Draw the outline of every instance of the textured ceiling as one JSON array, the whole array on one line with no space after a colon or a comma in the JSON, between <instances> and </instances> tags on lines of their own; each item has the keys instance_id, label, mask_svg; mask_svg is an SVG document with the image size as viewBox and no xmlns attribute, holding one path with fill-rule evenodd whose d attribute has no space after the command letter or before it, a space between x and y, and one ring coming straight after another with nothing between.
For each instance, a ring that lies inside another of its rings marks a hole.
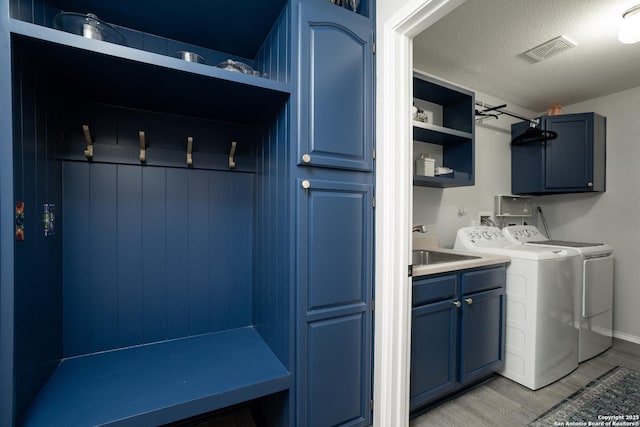
<instances>
[{"instance_id":1,"label":"textured ceiling","mask_svg":"<svg viewBox=\"0 0 640 427\"><path fill-rule=\"evenodd\" d=\"M625 46L616 39L622 13L640 0L468 0L460 6L414 39L414 67L452 82L540 113L555 104L568 105L627 89L640 86L640 43ZM536 63L520 54L561 34L571 40L578 46Z\"/></svg>"}]
</instances>

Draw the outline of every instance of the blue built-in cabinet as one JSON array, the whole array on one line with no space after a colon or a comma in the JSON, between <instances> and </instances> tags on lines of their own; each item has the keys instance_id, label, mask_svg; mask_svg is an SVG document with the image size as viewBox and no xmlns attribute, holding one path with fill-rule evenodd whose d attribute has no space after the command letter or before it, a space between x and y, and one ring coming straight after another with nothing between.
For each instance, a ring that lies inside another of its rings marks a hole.
<instances>
[{"instance_id":1,"label":"blue built-in cabinet","mask_svg":"<svg viewBox=\"0 0 640 427\"><path fill-rule=\"evenodd\" d=\"M295 425L314 427L334 425L364 426L372 423L373 218L374 214L373 65L373 2L361 1L357 13L325 1L302 1L299 6L299 86L298 97L300 118L293 170L297 208L296 212L297 356L297 392L298 406Z\"/></svg>"},{"instance_id":2,"label":"blue built-in cabinet","mask_svg":"<svg viewBox=\"0 0 640 427\"><path fill-rule=\"evenodd\" d=\"M373 111L373 0L361 0L356 12L323 0L205 2L188 0L177 5L147 0L131 4L84 0L0 0L0 380L0 426L153 425L214 417L234 406L249 411L260 426L369 425L371 421L374 172ZM123 34L126 44L109 43L53 28L53 17L61 11L96 14ZM228 59L249 64L257 73L247 74L215 67ZM205 63L186 62L178 57L178 51L196 52Z\"/></svg>"},{"instance_id":3,"label":"blue built-in cabinet","mask_svg":"<svg viewBox=\"0 0 640 427\"><path fill-rule=\"evenodd\" d=\"M505 292L506 274L504 264L486 267L457 271L428 276L414 277L412 291L412 306L410 392L410 410L414 417L438 401L493 374L504 366L505 342Z\"/></svg>"},{"instance_id":4,"label":"blue built-in cabinet","mask_svg":"<svg viewBox=\"0 0 640 427\"><path fill-rule=\"evenodd\" d=\"M556 133L556 139L526 141L522 143L511 144L512 173L511 185L513 194L546 194L604 192L606 188L606 117L592 112L539 117L535 128ZM525 133L532 123L527 121L513 124L511 131L514 140Z\"/></svg>"}]
</instances>

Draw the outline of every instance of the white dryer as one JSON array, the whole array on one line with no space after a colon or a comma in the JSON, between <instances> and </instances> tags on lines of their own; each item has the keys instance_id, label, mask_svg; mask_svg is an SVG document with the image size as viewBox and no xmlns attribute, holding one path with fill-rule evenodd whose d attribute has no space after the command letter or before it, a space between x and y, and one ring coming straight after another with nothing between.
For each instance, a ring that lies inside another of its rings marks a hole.
<instances>
[{"instance_id":1,"label":"white dryer","mask_svg":"<svg viewBox=\"0 0 640 427\"><path fill-rule=\"evenodd\" d=\"M574 326L575 307L574 292L579 257L577 253L558 248L526 246L508 241L498 227L472 226L458 230L454 249L509 256L511 261L506 270L506 343L505 366L500 374L529 388L535 390L545 386L568 374L578 366L578 331Z\"/></svg>"},{"instance_id":2,"label":"white dryer","mask_svg":"<svg viewBox=\"0 0 640 427\"><path fill-rule=\"evenodd\" d=\"M529 225L504 227L503 232L506 238L515 243L547 247L564 248L577 251L581 257L580 275L576 294L577 324L579 331L579 363L589 359L612 347L613 292L613 249L610 245L599 243L588 243L552 240L547 240L535 226Z\"/></svg>"}]
</instances>

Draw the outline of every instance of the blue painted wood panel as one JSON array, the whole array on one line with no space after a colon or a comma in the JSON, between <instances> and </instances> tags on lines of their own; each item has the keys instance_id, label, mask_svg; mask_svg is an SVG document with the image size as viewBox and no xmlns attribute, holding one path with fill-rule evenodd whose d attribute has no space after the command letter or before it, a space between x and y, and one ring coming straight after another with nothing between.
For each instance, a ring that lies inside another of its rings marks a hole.
<instances>
[{"instance_id":1,"label":"blue painted wood panel","mask_svg":"<svg viewBox=\"0 0 640 427\"><path fill-rule=\"evenodd\" d=\"M209 270L207 262L210 257L208 242L208 236L205 232L209 227L209 214L208 210L210 202L209 197L208 172L195 170L188 174L188 209L186 217L188 243L187 247L188 259L187 288L189 312L189 335L206 333L210 327L210 311L209 304L204 304L200 301L209 301ZM229 281L233 280L233 274L221 275ZM213 251L217 256L221 256L221 251ZM245 207L251 206L250 202Z\"/></svg>"},{"instance_id":2,"label":"blue painted wood panel","mask_svg":"<svg viewBox=\"0 0 640 427\"><path fill-rule=\"evenodd\" d=\"M588 187L587 183L591 182L593 187L593 137L594 121L593 114L576 114L568 115L552 116L545 118L545 129L557 132L558 139L547 141L545 145L545 187L550 190L557 189L583 188Z\"/></svg>"},{"instance_id":3,"label":"blue painted wood panel","mask_svg":"<svg viewBox=\"0 0 640 427\"><path fill-rule=\"evenodd\" d=\"M11 358L1 357L11 370L6 378L10 382L11 390L2 389L11 406L11 412L7 416L19 418L28 404L39 390L57 364L62 349L61 236L58 223L57 234L44 236L43 216L45 203L55 205L55 214L60 215L60 169L54 160L55 144L58 134L52 125L59 120L58 113L42 89L42 82L24 57L15 54L13 83L15 90L13 101L13 128L15 132L7 138L7 143L13 136L14 144L5 144L12 152L6 159L9 163L6 169L12 173L14 187L8 186L9 182L3 177L1 192L11 200L5 206L13 218L16 200L24 202L24 240L15 241L13 219L2 235L12 246L11 256L2 249L3 261L12 264L10 270L5 263L6 272L11 273L15 280L2 282L2 299L11 295L11 307L3 307L3 315L11 316L11 322L6 318L0 321L3 325L12 328L7 336L5 331L1 334L12 342L2 340L0 347L12 352ZM15 394L6 395L4 391L12 391L15 384ZM0 424L5 423L4 414L0 418ZM3 371L1 383L6 385Z\"/></svg>"},{"instance_id":4,"label":"blue painted wood panel","mask_svg":"<svg viewBox=\"0 0 640 427\"><path fill-rule=\"evenodd\" d=\"M414 278L412 286L412 306L415 307L423 305L427 303L433 302L454 297L458 291L458 274L449 274L436 277L418 277Z\"/></svg>"},{"instance_id":5,"label":"blue painted wood panel","mask_svg":"<svg viewBox=\"0 0 640 427\"><path fill-rule=\"evenodd\" d=\"M62 219L63 227L63 246L64 250L63 263L64 293L63 316L63 342L64 354L71 355L86 353L91 340L91 289L88 285L90 274L90 262L84 262L90 252L90 242L87 238L90 234L90 212L88 208L90 201L90 188L89 175L90 165L86 163L68 163L63 166L63 189L64 211Z\"/></svg>"},{"instance_id":6,"label":"blue painted wood panel","mask_svg":"<svg viewBox=\"0 0 640 427\"><path fill-rule=\"evenodd\" d=\"M259 144L259 126L251 126L129 108L118 107L96 103L69 100L63 103L64 116L63 129L64 137L58 154L61 159L70 160L87 161L84 155L86 144L82 129L82 125L88 125L94 142L94 151L93 162L126 164L139 166L139 131L145 131L146 155L146 166L165 166L186 168L187 137L193 137L193 168L229 171L228 158L231 142L237 141L235 156L236 167L234 171L251 172L255 170L254 159L256 148Z\"/></svg>"},{"instance_id":7,"label":"blue painted wood panel","mask_svg":"<svg viewBox=\"0 0 640 427\"><path fill-rule=\"evenodd\" d=\"M511 145L511 161L512 165L511 182L512 193L515 194L539 193L544 191L544 177L543 173L544 169L544 146L540 143L532 143L521 145ZM514 123L511 127L511 133L512 139L524 133L529 126L529 122Z\"/></svg>"},{"instance_id":8,"label":"blue painted wood panel","mask_svg":"<svg viewBox=\"0 0 640 427\"><path fill-rule=\"evenodd\" d=\"M501 368L504 362L505 340L505 317L504 313L505 295L504 287L492 290L463 296L461 311L460 346L460 382L464 384L479 378Z\"/></svg>"},{"instance_id":9,"label":"blue painted wood panel","mask_svg":"<svg viewBox=\"0 0 640 427\"><path fill-rule=\"evenodd\" d=\"M456 370L458 358L457 353L458 332L457 327L458 310L453 304L454 299L423 305L412 309L411 344L410 379L410 410L414 410L445 393L454 389L457 385Z\"/></svg>"},{"instance_id":10,"label":"blue painted wood panel","mask_svg":"<svg viewBox=\"0 0 640 427\"><path fill-rule=\"evenodd\" d=\"M309 189L302 188L302 180L298 180L297 241L298 312L301 320L298 347L298 372L304 372L298 379L298 423L309 425L334 425L344 423L352 425L366 425L371 420L368 402L371 396L372 288L372 242L373 230L372 185L314 178L308 180ZM358 325L358 335L355 334L355 318ZM358 387L355 396L353 387ZM358 359L358 367L353 365Z\"/></svg>"},{"instance_id":11,"label":"blue painted wood panel","mask_svg":"<svg viewBox=\"0 0 640 427\"><path fill-rule=\"evenodd\" d=\"M140 306L144 307L143 295L142 264L142 227L143 217L141 193L142 187L142 167L120 166L118 170L117 185L117 240L116 247L118 248L117 255L118 332L120 345L127 346L143 342L144 318ZM121 250L126 247L130 250Z\"/></svg>"},{"instance_id":12,"label":"blue painted wood panel","mask_svg":"<svg viewBox=\"0 0 640 427\"><path fill-rule=\"evenodd\" d=\"M460 293L464 295L477 292L506 286L505 266L500 266L499 267L480 269L462 273L461 278L461 287Z\"/></svg>"},{"instance_id":13,"label":"blue painted wood panel","mask_svg":"<svg viewBox=\"0 0 640 427\"><path fill-rule=\"evenodd\" d=\"M308 340L307 375L309 379L306 394L307 416L305 425L312 427L332 426L345 424L354 425L364 425L367 419L363 416L368 410L368 394L363 385L366 381L369 365L366 361L366 349L357 344L366 340L364 336L367 332L366 318L361 314L346 316L310 323L307 330Z\"/></svg>"},{"instance_id":14,"label":"blue painted wood panel","mask_svg":"<svg viewBox=\"0 0 640 427\"><path fill-rule=\"evenodd\" d=\"M165 260L167 248L167 234L164 229L167 222L166 199L167 174L163 168L147 168L142 176L142 196L141 200L143 211L141 226L142 234L141 248L142 278L142 289L144 301L143 320L143 342L154 342L168 338L168 322L167 309L168 305L167 286L167 266Z\"/></svg>"},{"instance_id":15,"label":"blue painted wood panel","mask_svg":"<svg viewBox=\"0 0 640 427\"><path fill-rule=\"evenodd\" d=\"M290 374L274 355L252 327L232 330L96 354L63 360L31 407L23 423L24 427L46 426L115 425L123 426L160 425L285 390L290 386Z\"/></svg>"},{"instance_id":16,"label":"blue painted wood panel","mask_svg":"<svg viewBox=\"0 0 640 427\"><path fill-rule=\"evenodd\" d=\"M289 367L293 358L291 339L293 335L292 318L294 303L292 283L290 279L291 240L292 232L291 219L290 173L288 165L290 150L289 145L290 123L289 116L291 109L287 103L283 108L275 112L264 131L263 140L258 152L256 170L256 196L255 271L255 276L253 293L254 311L253 315L255 328L285 365Z\"/></svg>"},{"instance_id":17,"label":"blue painted wood panel","mask_svg":"<svg viewBox=\"0 0 640 427\"><path fill-rule=\"evenodd\" d=\"M89 220L90 235L83 236L89 241L88 252L74 262L81 263L88 263L90 267L88 279L84 284L90 288L89 300L82 303L89 303L91 307L89 322L91 326L91 340L89 344L88 352L101 351L118 347L119 343L118 318L119 297L118 293L117 268L117 258L118 250L116 237L118 228L117 217L117 173L118 167L114 165L101 165L89 168L89 206L86 207L90 213ZM65 229L74 225L65 221L63 226Z\"/></svg>"},{"instance_id":18,"label":"blue painted wood panel","mask_svg":"<svg viewBox=\"0 0 640 427\"><path fill-rule=\"evenodd\" d=\"M308 165L371 171L373 162L373 32L369 26L359 26L347 16L335 13L334 9L325 5L304 4L300 6L301 79L299 85L300 121L298 153L298 160L302 165L302 155L309 154L311 159Z\"/></svg>"},{"instance_id":19,"label":"blue painted wood panel","mask_svg":"<svg viewBox=\"0 0 640 427\"><path fill-rule=\"evenodd\" d=\"M71 162L64 162L64 218L65 356L70 356L251 325L252 292L252 264L253 206L253 175L209 171Z\"/></svg>"},{"instance_id":20,"label":"blue painted wood panel","mask_svg":"<svg viewBox=\"0 0 640 427\"><path fill-rule=\"evenodd\" d=\"M370 295L371 276L369 258L371 254L372 222L372 191L371 186L315 179L310 181L311 188L304 190L300 184L299 207L301 218L299 225L304 241L300 246L300 254L302 261L301 270L305 273L304 281L307 291L307 312L340 308L345 306L366 304Z\"/></svg>"},{"instance_id":21,"label":"blue painted wood panel","mask_svg":"<svg viewBox=\"0 0 640 427\"><path fill-rule=\"evenodd\" d=\"M254 69L260 70L267 78L286 83L290 82L291 57L290 46L291 46L290 29L291 4L289 2L283 9L278 18L274 23L271 30L267 36L256 57L254 65Z\"/></svg>"}]
</instances>

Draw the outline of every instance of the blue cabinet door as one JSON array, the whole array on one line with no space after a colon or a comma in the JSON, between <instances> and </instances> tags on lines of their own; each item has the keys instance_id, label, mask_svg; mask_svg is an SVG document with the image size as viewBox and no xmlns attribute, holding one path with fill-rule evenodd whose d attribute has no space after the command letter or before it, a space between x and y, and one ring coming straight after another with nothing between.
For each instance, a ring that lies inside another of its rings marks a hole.
<instances>
[{"instance_id":1,"label":"blue cabinet door","mask_svg":"<svg viewBox=\"0 0 640 427\"><path fill-rule=\"evenodd\" d=\"M494 290L465 295L461 299L462 304L461 311L460 343L460 380L462 384L471 382L499 369L504 362L505 324L504 312L505 294L504 288L499 288Z\"/></svg>"},{"instance_id":2,"label":"blue cabinet door","mask_svg":"<svg viewBox=\"0 0 640 427\"><path fill-rule=\"evenodd\" d=\"M543 143L531 143L520 145L511 145L511 160L512 164L511 183L513 194L527 194L543 192L544 188L543 170L544 170ZM526 131L529 126L529 122L520 122L512 125L511 130L512 138L522 134Z\"/></svg>"},{"instance_id":3,"label":"blue cabinet door","mask_svg":"<svg viewBox=\"0 0 640 427\"><path fill-rule=\"evenodd\" d=\"M555 131L558 135L558 139L546 141L545 149L545 185L547 189L589 189L593 187L593 151L594 145L593 132L594 114L570 114L549 117L545 118L545 126L547 130Z\"/></svg>"},{"instance_id":4,"label":"blue cabinet door","mask_svg":"<svg viewBox=\"0 0 640 427\"><path fill-rule=\"evenodd\" d=\"M298 312L298 420L296 425L317 426L340 425L369 425L371 420L370 403L371 396L372 320L371 302L372 298L372 185L349 182L317 179L301 180L297 181L297 261Z\"/></svg>"},{"instance_id":5,"label":"blue cabinet door","mask_svg":"<svg viewBox=\"0 0 640 427\"><path fill-rule=\"evenodd\" d=\"M325 1L317 4L300 4L300 71L299 88L300 122L298 144L298 164L354 170L371 171L373 159L373 33L370 21L345 9L341 9Z\"/></svg>"},{"instance_id":6,"label":"blue cabinet door","mask_svg":"<svg viewBox=\"0 0 640 427\"><path fill-rule=\"evenodd\" d=\"M443 301L424 305L412 309L411 345L410 380L410 407L411 411L439 397L456 388L457 344L457 327L458 309L454 304L456 300L451 299Z\"/></svg>"}]
</instances>

